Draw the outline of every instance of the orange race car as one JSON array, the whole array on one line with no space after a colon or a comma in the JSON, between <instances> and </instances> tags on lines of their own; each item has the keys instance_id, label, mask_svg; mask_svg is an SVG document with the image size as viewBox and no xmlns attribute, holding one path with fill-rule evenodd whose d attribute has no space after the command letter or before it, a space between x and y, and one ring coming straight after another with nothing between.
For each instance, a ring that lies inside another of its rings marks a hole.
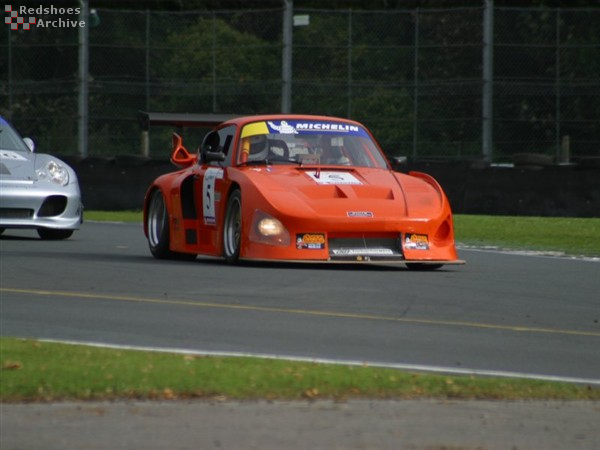
<instances>
[{"instance_id":1,"label":"orange race car","mask_svg":"<svg viewBox=\"0 0 600 450\"><path fill-rule=\"evenodd\" d=\"M262 115L234 118L222 122L206 135L197 154L190 153L184 146L180 135L174 134L171 160L180 170L158 177L148 189L144 203L144 229L151 252L156 258L194 259L199 254L224 257L227 262L235 263L242 259L317 262L403 262L410 268L434 269L446 264L462 264L456 253L451 209L443 190L432 177L419 172L401 173L394 171L369 131L360 123L335 117L300 115Z\"/></svg>"}]
</instances>

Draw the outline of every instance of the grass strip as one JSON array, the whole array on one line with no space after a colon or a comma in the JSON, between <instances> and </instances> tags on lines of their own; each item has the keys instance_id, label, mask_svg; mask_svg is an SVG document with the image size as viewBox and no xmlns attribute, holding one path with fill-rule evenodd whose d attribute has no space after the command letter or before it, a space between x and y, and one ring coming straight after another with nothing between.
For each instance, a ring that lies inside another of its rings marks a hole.
<instances>
[{"instance_id":1,"label":"grass strip","mask_svg":"<svg viewBox=\"0 0 600 450\"><path fill-rule=\"evenodd\" d=\"M536 217L492 216L454 215L456 241L463 245L484 246L494 246L508 249L562 252L567 255L586 256L600 256L600 218L570 218Z\"/></svg>"},{"instance_id":2,"label":"grass strip","mask_svg":"<svg viewBox=\"0 0 600 450\"><path fill-rule=\"evenodd\" d=\"M568 383L516 379L436 375L405 372L393 369L336 365L241 357L210 357L129 350L120 350L10 338L0 338L0 402L17 402L77 400L150 399L187 399L196 398L250 400L258 399L275 400L371 398L376 399L412 399L416 398L525 400L530 399L559 400L600 400L600 389Z\"/></svg>"},{"instance_id":3,"label":"grass strip","mask_svg":"<svg viewBox=\"0 0 600 450\"><path fill-rule=\"evenodd\" d=\"M87 209L84 213L84 221L106 221L117 222L134 223L138 222L141 223L143 219L143 213L140 211L99 211L95 210L87 211Z\"/></svg>"}]
</instances>

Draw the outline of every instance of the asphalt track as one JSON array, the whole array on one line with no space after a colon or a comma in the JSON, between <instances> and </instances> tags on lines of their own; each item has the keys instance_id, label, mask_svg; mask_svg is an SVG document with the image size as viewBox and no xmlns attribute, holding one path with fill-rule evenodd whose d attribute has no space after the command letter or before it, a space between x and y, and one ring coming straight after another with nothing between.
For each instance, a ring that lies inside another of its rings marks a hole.
<instances>
[{"instance_id":1,"label":"asphalt track","mask_svg":"<svg viewBox=\"0 0 600 450\"><path fill-rule=\"evenodd\" d=\"M157 261L150 256L140 224L87 223L68 241L40 241L34 232L7 230L0 238L0 335L189 351L307 358L435 371L520 376L600 384L600 263L596 261L461 249L458 254L469 263L464 266L447 266L435 272L413 272L399 266L280 264L254 263L231 267L216 259L200 258L193 262ZM598 433L582 440L584 446L570 448L596 448ZM385 448L367 442L362 448ZM483 448L506 448L488 443ZM597 421L598 405L592 419Z\"/></svg>"},{"instance_id":2,"label":"asphalt track","mask_svg":"<svg viewBox=\"0 0 600 450\"><path fill-rule=\"evenodd\" d=\"M193 262L160 261L151 258L140 224L85 223L72 239L64 241L40 241L32 231L6 231L0 239L1 305L1 335L205 351L263 354L449 369L516 373L600 381L600 262L464 250L459 255L469 263L464 266L447 266L435 272L416 272L397 267L356 265L254 264L231 267L216 259L199 259Z\"/></svg>"}]
</instances>

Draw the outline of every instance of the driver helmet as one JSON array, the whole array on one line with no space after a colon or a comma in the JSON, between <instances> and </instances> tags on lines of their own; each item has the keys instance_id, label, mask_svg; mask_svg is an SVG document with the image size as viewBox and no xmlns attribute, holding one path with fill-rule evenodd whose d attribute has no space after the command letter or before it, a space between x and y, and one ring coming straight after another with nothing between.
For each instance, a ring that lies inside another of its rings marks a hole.
<instances>
[{"instance_id":1,"label":"driver helmet","mask_svg":"<svg viewBox=\"0 0 600 450\"><path fill-rule=\"evenodd\" d=\"M248 161L258 161L266 159L269 150L268 146L268 142L267 135L257 135L250 137L250 149L248 157Z\"/></svg>"}]
</instances>

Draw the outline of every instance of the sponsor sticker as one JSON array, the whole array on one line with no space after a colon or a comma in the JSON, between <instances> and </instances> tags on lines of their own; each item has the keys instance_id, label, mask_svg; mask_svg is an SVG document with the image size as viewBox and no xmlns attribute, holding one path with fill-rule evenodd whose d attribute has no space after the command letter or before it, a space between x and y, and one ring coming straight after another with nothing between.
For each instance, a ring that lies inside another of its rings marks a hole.
<instances>
[{"instance_id":1,"label":"sponsor sticker","mask_svg":"<svg viewBox=\"0 0 600 450\"><path fill-rule=\"evenodd\" d=\"M296 239L296 249L324 249L326 241L325 234L321 233L303 233L301 234L297 234Z\"/></svg>"},{"instance_id":2,"label":"sponsor sticker","mask_svg":"<svg viewBox=\"0 0 600 450\"><path fill-rule=\"evenodd\" d=\"M270 130L275 131L281 134L298 134L298 132L295 127L295 126L288 124L288 122L284 120L283 120L278 124L274 123L276 122L268 121L268 123Z\"/></svg>"},{"instance_id":3,"label":"sponsor sticker","mask_svg":"<svg viewBox=\"0 0 600 450\"><path fill-rule=\"evenodd\" d=\"M269 133L278 134L322 134L326 133L362 136L363 137L368 137L366 131L361 127L351 124L339 122L291 120L282 120L280 121L270 121L266 122Z\"/></svg>"},{"instance_id":4,"label":"sponsor sticker","mask_svg":"<svg viewBox=\"0 0 600 450\"><path fill-rule=\"evenodd\" d=\"M429 250L429 244L428 235L407 233L404 240L404 248L410 250Z\"/></svg>"},{"instance_id":5,"label":"sponsor sticker","mask_svg":"<svg viewBox=\"0 0 600 450\"><path fill-rule=\"evenodd\" d=\"M318 184L325 185L359 185L363 183L358 179L352 174L348 172L330 171L318 171L314 172L306 172L306 174Z\"/></svg>"},{"instance_id":6,"label":"sponsor sticker","mask_svg":"<svg viewBox=\"0 0 600 450\"><path fill-rule=\"evenodd\" d=\"M395 254L391 249L383 248L343 248L341 249L333 249L332 253L337 256L356 256L360 255L365 256L391 256Z\"/></svg>"},{"instance_id":7,"label":"sponsor sticker","mask_svg":"<svg viewBox=\"0 0 600 450\"><path fill-rule=\"evenodd\" d=\"M370 218L374 217L374 216L373 212L367 211L348 211L346 215L350 218Z\"/></svg>"}]
</instances>

